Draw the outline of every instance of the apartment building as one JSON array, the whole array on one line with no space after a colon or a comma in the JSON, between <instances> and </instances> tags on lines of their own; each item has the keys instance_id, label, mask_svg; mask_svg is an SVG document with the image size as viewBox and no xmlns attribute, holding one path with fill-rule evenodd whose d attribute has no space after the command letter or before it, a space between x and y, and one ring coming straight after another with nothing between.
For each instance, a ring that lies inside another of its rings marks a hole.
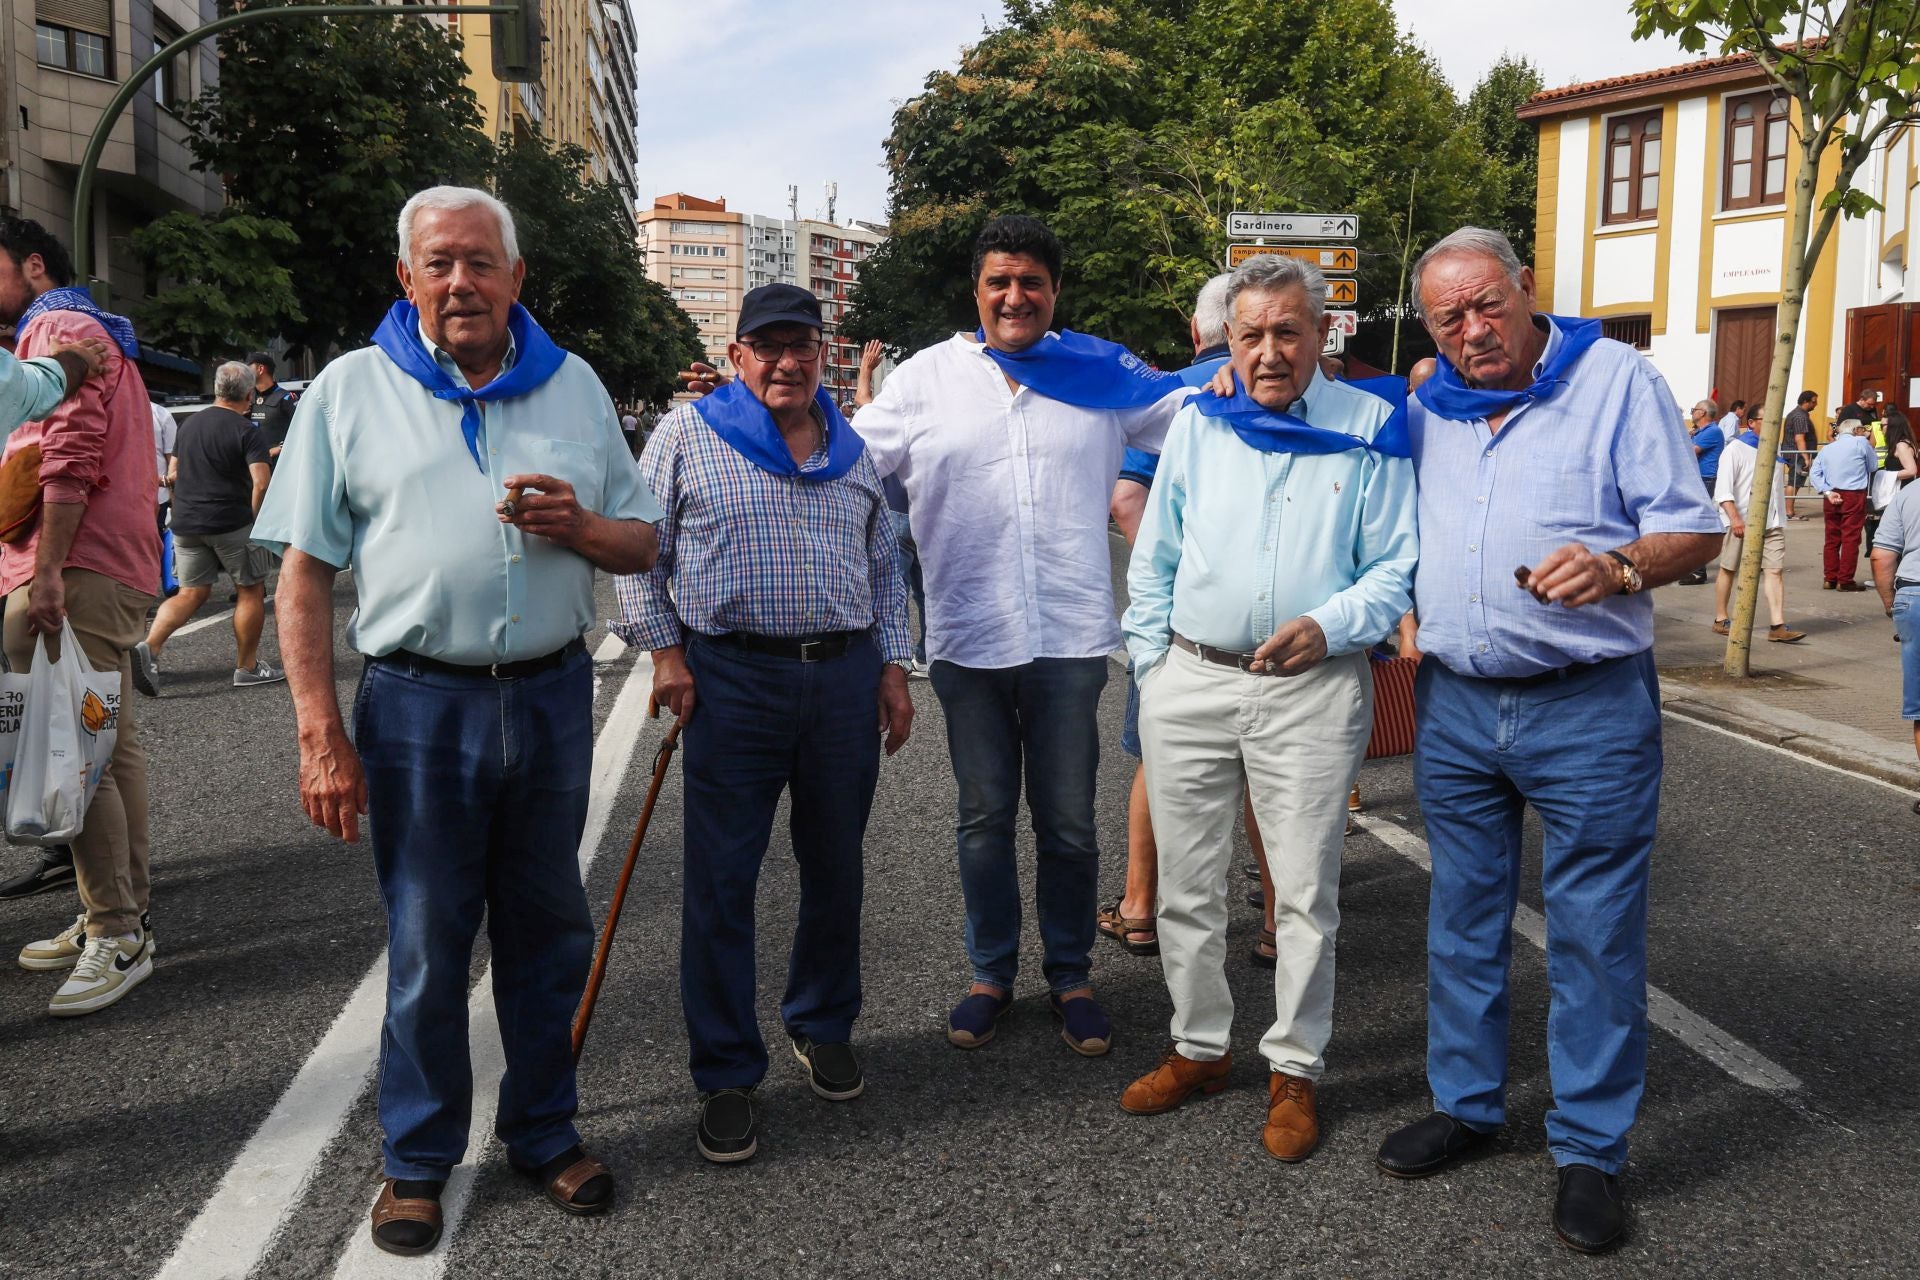
<instances>
[{"instance_id":1,"label":"apartment building","mask_svg":"<svg viewBox=\"0 0 1920 1280\"><path fill-rule=\"evenodd\" d=\"M665 286L699 328L711 364L725 369L725 349L734 336L742 293L767 283L793 283L809 288L820 298L828 340L822 383L837 401L850 404L858 377L859 345L837 336L862 264L885 238L885 228L868 222L843 225L817 220L798 220L728 211L725 200L705 200L681 192L657 197L651 209L640 211L639 240L650 277Z\"/></svg>"},{"instance_id":2,"label":"apartment building","mask_svg":"<svg viewBox=\"0 0 1920 1280\"><path fill-rule=\"evenodd\" d=\"M1787 252L1787 196L1797 161L1795 105L1773 87L1762 69L1744 53L1555 89L1536 95L1518 113L1536 124L1540 141L1535 274L1542 307L1551 311L1601 319L1608 335L1636 345L1660 369L1682 406L1716 392L1721 404L1764 397L1771 367ZM1807 388L1820 393L1820 422L1868 383L1912 415L1920 394L1920 281L1910 270L1907 243L1920 171L1910 130L1893 133L1856 179L1884 210L1838 223L1808 279L1788 396ZM1815 209L1834 180L1831 164L1820 175Z\"/></svg>"},{"instance_id":3,"label":"apartment building","mask_svg":"<svg viewBox=\"0 0 1920 1280\"><path fill-rule=\"evenodd\" d=\"M614 184L623 194L623 207L633 210L638 200L637 180L636 27L626 0L544 0L542 11L545 37L539 83L503 83L493 76L490 26L486 16L448 16L448 27L461 37L469 72L467 82L478 98L486 131L498 141L508 141L540 130L549 140L579 144L590 153L591 177Z\"/></svg>"},{"instance_id":4,"label":"apartment building","mask_svg":"<svg viewBox=\"0 0 1920 1280\"><path fill-rule=\"evenodd\" d=\"M73 250L74 183L91 135L116 89L137 66L168 42L216 17L215 0L0 0L0 210L34 219L55 232ZM217 175L194 172L179 109L217 79L219 65L211 42L175 57L117 119L103 154L89 228L96 274L110 285L112 304L126 310L148 290L144 271L125 244L129 232L172 210L214 213L224 201ZM198 366L156 350L142 364L150 385L198 387Z\"/></svg>"}]
</instances>

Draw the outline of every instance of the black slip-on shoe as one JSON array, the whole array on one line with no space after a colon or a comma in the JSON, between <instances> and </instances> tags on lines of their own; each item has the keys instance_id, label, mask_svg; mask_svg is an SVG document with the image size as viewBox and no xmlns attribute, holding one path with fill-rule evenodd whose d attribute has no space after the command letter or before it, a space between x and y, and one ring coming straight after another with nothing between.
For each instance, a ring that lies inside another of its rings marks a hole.
<instances>
[{"instance_id":1,"label":"black slip-on shoe","mask_svg":"<svg viewBox=\"0 0 1920 1280\"><path fill-rule=\"evenodd\" d=\"M1609 1175L1590 1165L1569 1163L1558 1170L1558 1187L1553 1218L1555 1233L1563 1244L1579 1252L1591 1254L1607 1251L1621 1240L1625 1226L1625 1203L1617 1175Z\"/></svg>"},{"instance_id":2,"label":"black slip-on shoe","mask_svg":"<svg viewBox=\"0 0 1920 1280\"><path fill-rule=\"evenodd\" d=\"M831 1101L846 1101L860 1096L864 1089L864 1080L860 1063L851 1045L845 1042L818 1044L806 1036L791 1036L794 1055L808 1071L810 1087L818 1097Z\"/></svg>"},{"instance_id":3,"label":"black slip-on shoe","mask_svg":"<svg viewBox=\"0 0 1920 1280\"><path fill-rule=\"evenodd\" d=\"M714 1163L736 1163L750 1159L757 1152L757 1120L751 1088L728 1088L706 1095L703 1099L697 1131L697 1143L701 1156Z\"/></svg>"},{"instance_id":4,"label":"black slip-on shoe","mask_svg":"<svg viewBox=\"0 0 1920 1280\"><path fill-rule=\"evenodd\" d=\"M1425 1117L1393 1132L1382 1143L1376 1156L1376 1167L1390 1176L1407 1179L1421 1178L1437 1173L1488 1141L1492 1135L1471 1129L1445 1113L1437 1110Z\"/></svg>"},{"instance_id":5,"label":"black slip-on shoe","mask_svg":"<svg viewBox=\"0 0 1920 1280\"><path fill-rule=\"evenodd\" d=\"M76 878L71 848L67 845L56 845L42 849L34 866L27 871L0 884L0 900L24 898L47 891L75 886Z\"/></svg>"}]
</instances>

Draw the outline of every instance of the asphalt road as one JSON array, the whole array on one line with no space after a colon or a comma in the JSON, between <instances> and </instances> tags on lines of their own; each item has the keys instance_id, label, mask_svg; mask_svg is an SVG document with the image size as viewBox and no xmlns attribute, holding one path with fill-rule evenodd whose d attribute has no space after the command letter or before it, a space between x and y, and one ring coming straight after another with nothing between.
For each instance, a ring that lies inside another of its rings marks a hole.
<instances>
[{"instance_id":1,"label":"asphalt road","mask_svg":"<svg viewBox=\"0 0 1920 1280\"><path fill-rule=\"evenodd\" d=\"M1652 979L1672 1002L1651 1046L1650 1083L1628 1170L1632 1239L1611 1259L1579 1259L1552 1240L1543 956L1532 943L1515 943L1512 1122L1491 1155L1427 1183L1390 1182L1370 1162L1382 1134L1423 1112L1425 872L1416 860L1422 827L1405 760L1366 767L1367 829L1348 839L1336 1023L1322 1095L1323 1147L1298 1167L1273 1162L1259 1144L1266 1094L1256 1043L1272 1004L1265 976L1244 959L1259 923L1235 879L1231 974L1242 1011L1234 1088L1159 1118L1128 1118L1116 1106L1124 1085L1158 1058L1170 1010L1157 963L1100 943L1095 982L1117 1025L1113 1053L1092 1061L1069 1052L1048 1018L1031 926L1018 1004L994 1045L971 1054L947 1046L942 1019L967 982L952 844L953 792L937 699L917 681L915 739L885 766L869 834L864 940L866 1096L838 1106L814 1099L781 1041L776 1009L797 885L779 823L761 883L761 1008L775 1063L762 1092L763 1153L744 1167L714 1167L698 1158L676 972L680 828L677 768L660 798L582 1070L582 1131L621 1178L617 1210L601 1219L566 1219L505 1168L497 1143L476 1145L471 1202L436 1259L378 1271L359 1261L379 1168L377 1126L347 1007L382 955L385 927L367 854L310 828L296 805L294 732L286 687L231 689L231 635L221 623L170 644L162 699L138 705L153 766L155 973L115 1009L65 1022L44 1013L56 977L0 969L0 1277L214 1276L235 1256L257 1276L1187 1276L1894 1275L1920 1272L1913 1093L1920 886L1911 798L1745 740L1670 720L1652 915ZM626 768L618 746L640 687L620 701L637 659L625 651L602 664L596 714L617 777L588 884L597 916L608 902L663 722L644 725ZM1121 883L1128 760L1115 747L1101 764L1100 819L1109 895ZM64 894L0 904L0 940L10 947L59 930L76 908ZM1117 742L1123 691L1117 667L1101 709L1106 742ZM343 699L358 672L341 642ZM1538 908L1537 859L1522 896ZM293 1188L280 1213L263 1187ZM0 872L30 855L0 848Z\"/></svg>"}]
</instances>

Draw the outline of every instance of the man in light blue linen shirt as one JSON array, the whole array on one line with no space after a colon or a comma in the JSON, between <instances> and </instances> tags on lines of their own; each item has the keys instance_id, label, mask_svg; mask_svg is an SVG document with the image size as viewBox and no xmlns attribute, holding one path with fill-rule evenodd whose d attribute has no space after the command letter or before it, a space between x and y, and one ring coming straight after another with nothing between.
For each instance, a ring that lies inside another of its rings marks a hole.
<instances>
[{"instance_id":1,"label":"man in light blue linen shirt","mask_svg":"<svg viewBox=\"0 0 1920 1280\"><path fill-rule=\"evenodd\" d=\"M1410 407L1411 444L1419 478L1418 715L1414 773L1433 863L1428 939L1428 1078L1435 1110L1386 1137L1375 1160L1384 1173L1408 1179L1438 1173L1484 1140L1506 1120L1510 931L1520 874L1523 808L1539 814L1552 1007L1548 1035L1555 1107L1545 1119L1549 1149L1560 1172L1553 1226L1563 1243L1589 1253L1612 1247L1625 1226L1618 1176L1644 1085L1646 1048L1646 903L1661 778L1660 711L1652 652L1654 607L1645 589L1675 580L1715 554L1721 533L1666 383L1632 347L1602 337L1599 322L1535 315L1533 278L1500 233L1469 227L1444 238L1420 260L1413 277L1415 302L1440 351L1436 370Z\"/></svg>"},{"instance_id":2,"label":"man in light blue linen shirt","mask_svg":"<svg viewBox=\"0 0 1920 1280\"><path fill-rule=\"evenodd\" d=\"M1810 484L1823 495L1822 511L1824 516L1823 575L1825 589L1856 592L1866 589L1857 579L1861 544L1874 474L1879 468L1879 457L1864 433L1868 423L1858 418L1842 420L1838 434L1817 453L1810 475Z\"/></svg>"},{"instance_id":3,"label":"man in light blue linen shirt","mask_svg":"<svg viewBox=\"0 0 1920 1280\"><path fill-rule=\"evenodd\" d=\"M252 537L286 553L280 588L281 639L298 722L302 805L315 823L350 842L365 811L389 923L389 974L379 1099L386 1179L373 1209L373 1243L390 1253L423 1254L440 1238L440 1189L465 1152L472 1087L465 1012L472 942L485 912L506 1065L495 1124L510 1164L543 1184L548 1198L571 1214L598 1212L612 1203L612 1176L580 1147L570 1024L583 990L594 936L575 857L585 822L592 754L592 674L581 636L593 622L592 572L644 572L655 560L658 507L631 460L608 395L586 363L558 348L516 301L524 272L509 210L484 191L438 186L414 196L400 213L398 276L407 294L377 330L373 347L346 354L323 371L302 398ZM352 566L359 602L349 638L367 657L350 743L334 696L331 585L337 569Z\"/></svg>"},{"instance_id":4,"label":"man in light blue linen shirt","mask_svg":"<svg viewBox=\"0 0 1920 1280\"><path fill-rule=\"evenodd\" d=\"M0 440L23 422L41 419L103 366L106 350L104 343L91 341L61 345L50 355L21 361L4 348L0 348Z\"/></svg>"},{"instance_id":5,"label":"man in light blue linen shirt","mask_svg":"<svg viewBox=\"0 0 1920 1280\"><path fill-rule=\"evenodd\" d=\"M1170 427L1130 561L1124 629L1140 686L1140 735L1159 861L1158 931L1163 968L1173 1002L1172 1045L1157 1068L1128 1087L1120 1105L1136 1115L1168 1110L1196 1091L1222 1088L1230 1067L1231 998L1224 970L1231 829L1245 786L1265 845L1274 883L1276 1018L1260 1046L1271 1069L1264 1144L1278 1160L1301 1161L1318 1143L1315 1090L1331 1030L1338 879L1346 803L1370 735L1372 687L1365 650L1389 634L1408 609L1416 550L1414 476L1392 403L1321 374L1318 363L1327 328L1325 279L1316 267L1263 254L1237 268L1228 285L1230 360L1242 392L1229 401L1189 402Z\"/></svg>"}]
</instances>

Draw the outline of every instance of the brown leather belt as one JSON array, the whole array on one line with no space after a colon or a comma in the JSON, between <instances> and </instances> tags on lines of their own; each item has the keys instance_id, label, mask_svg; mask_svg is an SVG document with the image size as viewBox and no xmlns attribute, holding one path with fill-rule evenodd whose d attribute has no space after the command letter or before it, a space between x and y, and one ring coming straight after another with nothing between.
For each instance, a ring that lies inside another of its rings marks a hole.
<instances>
[{"instance_id":1,"label":"brown leather belt","mask_svg":"<svg viewBox=\"0 0 1920 1280\"><path fill-rule=\"evenodd\" d=\"M1235 668L1250 674L1267 674L1252 671L1250 665L1255 660L1254 655L1220 649L1193 641L1175 632L1172 637L1173 644L1194 655L1204 662Z\"/></svg>"}]
</instances>

